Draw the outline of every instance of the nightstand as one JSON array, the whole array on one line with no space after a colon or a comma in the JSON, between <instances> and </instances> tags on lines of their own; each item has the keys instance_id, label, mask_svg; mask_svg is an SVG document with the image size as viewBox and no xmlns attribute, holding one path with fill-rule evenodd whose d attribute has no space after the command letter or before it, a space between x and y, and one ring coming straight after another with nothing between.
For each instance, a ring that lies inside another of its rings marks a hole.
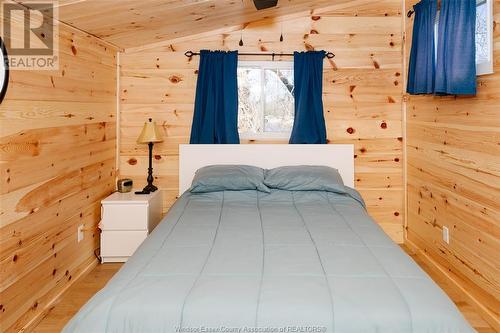
<instances>
[{"instance_id":1,"label":"nightstand","mask_svg":"<svg viewBox=\"0 0 500 333\"><path fill-rule=\"evenodd\" d=\"M101 245L100 254L102 263L109 262L125 262L134 252L161 220L162 202L162 198L161 191L156 191L150 194L144 195L138 195L133 192L123 193L116 192L101 201L102 206L101 211L101 220L99 227L101 230Z\"/></svg>"}]
</instances>

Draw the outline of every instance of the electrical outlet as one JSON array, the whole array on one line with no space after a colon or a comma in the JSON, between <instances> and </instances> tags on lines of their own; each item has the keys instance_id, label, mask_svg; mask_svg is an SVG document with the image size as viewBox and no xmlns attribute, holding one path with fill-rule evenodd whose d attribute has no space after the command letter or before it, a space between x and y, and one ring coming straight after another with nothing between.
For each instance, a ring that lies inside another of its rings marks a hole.
<instances>
[{"instance_id":1,"label":"electrical outlet","mask_svg":"<svg viewBox=\"0 0 500 333\"><path fill-rule=\"evenodd\" d=\"M445 226L443 226L442 229L442 235L443 241L447 243L448 245L450 241L449 234L449 229Z\"/></svg>"},{"instance_id":2,"label":"electrical outlet","mask_svg":"<svg viewBox=\"0 0 500 333\"><path fill-rule=\"evenodd\" d=\"M83 231L84 225L82 224L78 226L77 233L77 241L80 242L84 239L84 229Z\"/></svg>"}]
</instances>

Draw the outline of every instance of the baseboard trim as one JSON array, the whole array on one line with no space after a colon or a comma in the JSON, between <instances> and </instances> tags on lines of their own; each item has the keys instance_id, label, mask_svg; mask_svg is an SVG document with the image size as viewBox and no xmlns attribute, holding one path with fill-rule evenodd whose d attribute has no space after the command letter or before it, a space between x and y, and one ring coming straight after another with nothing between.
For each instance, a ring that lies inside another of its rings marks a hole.
<instances>
[{"instance_id":1,"label":"baseboard trim","mask_svg":"<svg viewBox=\"0 0 500 333\"><path fill-rule=\"evenodd\" d=\"M417 245L406 238L405 245L428 265L437 273L448 281L454 286L459 289L470 303L475 307L476 307L479 313L488 324L492 326L497 332L500 332L500 322L496 315L494 314L486 307L465 288L461 284L461 283L448 273L447 270L432 258L424 251L420 249Z\"/></svg>"},{"instance_id":2,"label":"baseboard trim","mask_svg":"<svg viewBox=\"0 0 500 333\"><path fill-rule=\"evenodd\" d=\"M69 283L51 300L47 304L40 313L35 316L27 323L23 327L19 332L31 332L41 321L48 313L53 307L65 292L83 277L88 274L91 270L97 266L99 262L95 257L86 267L82 269L80 273L73 279L71 283Z\"/></svg>"}]
</instances>

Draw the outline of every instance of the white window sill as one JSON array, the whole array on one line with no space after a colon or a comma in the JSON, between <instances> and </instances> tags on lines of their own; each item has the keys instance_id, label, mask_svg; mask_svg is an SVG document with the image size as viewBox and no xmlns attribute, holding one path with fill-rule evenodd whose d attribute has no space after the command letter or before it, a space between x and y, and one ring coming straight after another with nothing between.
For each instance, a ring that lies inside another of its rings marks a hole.
<instances>
[{"instance_id":1,"label":"white window sill","mask_svg":"<svg viewBox=\"0 0 500 333\"><path fill-rule=\"evenodd\" d=\"M241 140L271 140L284 141L288 142L290 138L291 132L264 132L262 133L239 133L239 136Z\"/></svg>"},{"instance_id":2,"label":"white window sill","mask_svg":"<svg viewBox=\"0 0 500 333\"><path fill-rule=\"evenodd\" d=\"M477 63L476 66L476 76L487 75L492 74L494 73L493 66L493 62L490 61L490 62Z\"/></svg>"}]
</instances>

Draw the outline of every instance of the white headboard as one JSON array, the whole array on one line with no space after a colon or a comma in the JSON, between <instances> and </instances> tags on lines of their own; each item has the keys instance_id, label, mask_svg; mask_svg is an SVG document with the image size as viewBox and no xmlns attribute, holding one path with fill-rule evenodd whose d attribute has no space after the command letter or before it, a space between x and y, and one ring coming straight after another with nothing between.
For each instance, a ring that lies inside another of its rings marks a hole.
<instances>
[{"instance_id":1,"label":"white headboard","mask_svg":"<svg viewBox=\"0 0 500 333\"><path fill-rule=\"evenodd\" d=\"M280 166L293 165L323 165L337 168L346 186L354 187L354 148L352 144L299 145L277 144L237 144L225 145L221 144L207 145L181 144L179 148L179 195L189 188L196 171L203 166L221 164L240 164L257 166L268 169Z\"/></svg>"}]
</instances>

